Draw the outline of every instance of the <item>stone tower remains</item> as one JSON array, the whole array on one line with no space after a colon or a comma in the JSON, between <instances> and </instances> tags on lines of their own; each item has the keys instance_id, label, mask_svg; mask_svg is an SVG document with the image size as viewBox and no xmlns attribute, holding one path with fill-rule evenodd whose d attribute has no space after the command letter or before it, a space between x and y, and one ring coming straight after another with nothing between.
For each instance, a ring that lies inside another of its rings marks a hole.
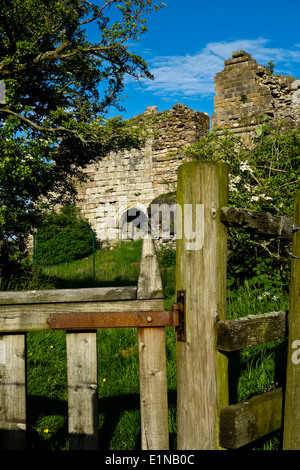
<instances>
[{"instance_id":1,"label":"stone tower remains","mask_svg":"<svg viewBox=\"0 0 300 470\"><path fill-rule=\"evenodd\" d=\"M260 115L267 115L277 120L284 118L290 119L296 124L300 124L300 81L293 77L273 74L268 66L258 65L251 55L243 51L232 52L232 58L225 61L225 67L223 71L216 74L215 81L214 113L211 120L212 129L218 128L227 129L234 133L247 134L255 129Z\"/></svg>"}]
</instances>

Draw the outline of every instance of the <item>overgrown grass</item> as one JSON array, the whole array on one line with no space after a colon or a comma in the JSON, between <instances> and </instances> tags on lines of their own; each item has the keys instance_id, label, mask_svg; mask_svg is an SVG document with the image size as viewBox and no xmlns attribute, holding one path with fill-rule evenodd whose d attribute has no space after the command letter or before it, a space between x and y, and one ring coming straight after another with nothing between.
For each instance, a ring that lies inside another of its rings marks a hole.
<instances>
[{"instance_id":1,"label":"overgrown grass","mask_svg":"<svg viewBox=\"0 0 300 470\"><path fill-rule=\"evenodd\" d=\"M127 450L140 448L140 417L138 356L137 333L135 329L110 329L98 331L98 368L100 445L103 450ZM68 449L67 426L67 382L65 332L28 332L27 339L28 365L27 369L28 393L29 447L33 449ZM92 272L92 257L71 263L42 269L43 287L60 288L70 288L115 285L137 285L141 247L141 243L126 242L115 249L104 253L99 250L96 254L96 277ZM265 392L283 384L285 379L286 357L286 341L277 341L262 346L249 348L236 352L230 353L230 402L234 403L247 399L256 394ZM235 318L248 315L288 309L288 295L279 289L276 293L272 292L272 296L254 289L248 282L236 289L228 292L228 318ZM166 328L166 343L169 414L170 448L176 450L176 342L174 328ZM165 307L169 310L175 299L175 277L174 260L169 262L170 266L159 257L165 296ZM252 444L249 449L280 449L280 432L273 436Z\"/></svg>"},{"instance_id":2,"label":"overgrown grass","mask_svg":"<svg viewBox=\"0 0 300 470\"><path fill-rule=\"evenodd\" d=\"M283 339L229 353L229 388L230 404L250 399L251 397L274 389L277 387L284 386L286 369L287 353L287 339ZM289 295L285 288L279 288L270 292L259 289L254 289L250 282L245 281L243 285L232 291L228 288L227 297L227 318L231 319L244 317L249 315L280 311L287 311L289 307ZM281 446L281 430L265 437L254 443L244 446L248 449L270 450L279 450Z\"/></svg>"},{"instance_id":3,"label":"overgrown grass","mask_svg":"<svg viewBox=\"0 0 300 470\"><path fill-rule=\"evenodd\" d=\"M139 374L137 335L136 329L108 329L98 331L99 423L101 448L124 450L140 448L140 419ZM65 332L31 332L27 334L27 347L28 363L27 372L28 394L29 447L35 449L68 449L67 416L67 377ZM42 279L42 288L71 288L105 286L136 285L138 279L141 250L141 241L124 243L107 252L97 251L95 258L95 276L93 276L93 256L85 259L50 267L36 268L31 278L24 287L37 287L39 280ZM175 449L176 429L176 366L175 335L174 328L166 328L166 351L168 363L168 378L170 437L171 444ZM166 291L166 305L174 302L175 285L168 267L163 274Z\"/></svg>"},{"instance_id":4,"label":"overgrown grass","mask_svg":"<svg viewBox=\"0 0 300 470\"><path fill-rule=\"evenodd\" d=\"M71 263L64 263L52 266L48 266L43 267L43 274L55 288L69 288L88 287L111 286L136 285L139 271L139 264L142 244L139 240L135 242L125 242L108 251L97 250L95 254L95 277L93 270L93 256L91 255L83 259L75 261Z\"/></svg>"}]
</instances>

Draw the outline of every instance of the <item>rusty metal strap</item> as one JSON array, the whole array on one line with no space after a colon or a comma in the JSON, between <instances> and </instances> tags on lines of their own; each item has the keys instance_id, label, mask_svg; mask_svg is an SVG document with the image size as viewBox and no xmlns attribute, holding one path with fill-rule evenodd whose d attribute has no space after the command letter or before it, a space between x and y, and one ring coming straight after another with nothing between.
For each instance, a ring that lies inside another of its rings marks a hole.
<instances>
[{"instance_id":1,"label":"rusty metal strap","mask_svg":"<svg viewBox=\"0 0 300 470\"><path fill-rule=\"evenodd\" d=\"M89 330L107 328L119 328L134 327L141 328L175 326L177 333L177 341L186 341L185 320L185 291L177 291L177 303L173 304L171 311L142 311L134 312L130 311L124 312L93 312L52 314L47 321L51 328L55 330Z\"/></svg>"},{"instance_id":2,"label":"rusty metal strap","mask_svg":"<svg viewBox=\"0 0 300 470\"><path fill-rule=\"evenodd\" d=\"M107 328L145 327L158 327L173 326L178 327L180 323L178 310L174 310L170 311L150 311L128 312L116 312L88 313L90 312L80 313L52 314L48 320L48 322L52 329L79 330L85 330Z\"/></svg>"}]
</instances>

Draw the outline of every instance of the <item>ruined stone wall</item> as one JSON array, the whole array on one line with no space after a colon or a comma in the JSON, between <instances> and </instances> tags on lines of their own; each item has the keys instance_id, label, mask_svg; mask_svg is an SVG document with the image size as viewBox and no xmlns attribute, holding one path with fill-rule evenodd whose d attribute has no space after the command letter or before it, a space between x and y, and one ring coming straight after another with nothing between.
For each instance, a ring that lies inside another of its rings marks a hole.
<instances>
[{"instance_id":1,"label":"ruined stone wall","mask_svg":"<svg viewBox=\"0 0 300 470\"><path fill-rule=\"evenodd\" d=\"M97 163L89 165L86 172L91 179L79 189L80 206L83 217L87 218L100 239L103 240L103 230L109 231L108 238L120 238L120 232L114 232L115 228L119 229L122 219L129 209L139 209L143 215L151 203L160 196L176 191L177 170L182 161L182 156L177 151L198 141L201 137L209 132L210 123L208 114L194 111L182 104L178 104L168 111L158 112L155 106L150 107L141 115L134 118L136 125L146 124L149 135L143 149L112 153ZM296 124L300 124L300 81L290 77L270 73L269 67L260 65L245 51L232 52L232 58L226 60L224 70L216 74L215 81L214 113L211 120L211 129L226 129L244 136L249 136L255 129L261 115L268 115L274 119L289 118ZM104 209L106 205L116 208L115 218L109 221L108 214Z\"/></svg>"},{"instance_id":2,"label":"ruined stone wall","mask_svg":"<svg viewBox=\"0 0 300 470\"><path fill-rule=\"evenodd\" d=\"M83 217L88 219L99 238L103 241L103 233L108 233L109 237L119 237L119 233L114 233L114 225L117 224L117 229L125 213L131 208L140 209L143 213L153 200L159 196L176 190L177 170L182 161L182 155L174 154L179 150L196 142L203 135L209 133L209 116L205 113L196 112L181 104L177 104L169 111L158 112L156 107L150 107L140 116L136 118L136 122L146 123L149 135L144 146L141 150L135 150L112 153L98 162L90 165L85 170L89 177L89 181L79 188L79 205ZM110 221L105 207L109 208L114 207L116 211L114 219Z\"/></svg>"},{"instance_id":3,"label":"ruined stone wall","mask_svg":"<svg viewBox=\"0 0 300 470\"><path fill-rule=\"evenodd\" d=\"M258 121L258 116L265 114L275 119L288 118L292 120L295 124L300 124L300 80L297 80L293 77L272 74L267 66L258 65L256 60L252 59L251 55L243 51L232 52L232 58L225 61L225 69L215 75L215 90L214 105L215 111L212 117L211 124L212 129L219 127L223 129L228 129L232 132L246 134L254 129Z\"/></svg>"}]
</instances>

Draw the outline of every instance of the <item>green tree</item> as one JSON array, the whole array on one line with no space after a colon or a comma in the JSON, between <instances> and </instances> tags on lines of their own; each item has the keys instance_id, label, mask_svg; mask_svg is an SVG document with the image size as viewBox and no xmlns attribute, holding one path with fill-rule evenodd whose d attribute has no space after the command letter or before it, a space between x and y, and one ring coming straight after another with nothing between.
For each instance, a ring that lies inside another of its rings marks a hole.
<instances>
[{"instance_id":1,"label":"green tree","mask_svg":"<svg viewBox=\"0 0 300 470\"><path fill-rule=\"evenodd\" d=\"M130 46L147 30L145 16L161 7L152 4L152 0L104 0L93 2L82 0L0 0L0 78L6 85L6 102L0 105L0 277L10 277L15 274L26 245L28 233L41 222L44 210L53 204L74 196L76 192L74 182L83 177L82 168L111 151L140 145L143 139L137 129L128 125L120 117L109 120L105 116L112 105L122 111L120 103L125 77L129 75L137 80L142 77L153 78L144 60L138 55L130 51ZM93 27L97 42L90 42L87 37Z\"/></svg>"},{"instance_id":2,"label":"green tree","mask_svg":"<svg viewBox=\"0 0 300 470\"><path fill-rule=\"evenodd\" d=\"M272 61L272 60L268 62L269 75L270 74L271 76L274 72L274 69L276 64Z\"/></svg>"}]
</instances>

